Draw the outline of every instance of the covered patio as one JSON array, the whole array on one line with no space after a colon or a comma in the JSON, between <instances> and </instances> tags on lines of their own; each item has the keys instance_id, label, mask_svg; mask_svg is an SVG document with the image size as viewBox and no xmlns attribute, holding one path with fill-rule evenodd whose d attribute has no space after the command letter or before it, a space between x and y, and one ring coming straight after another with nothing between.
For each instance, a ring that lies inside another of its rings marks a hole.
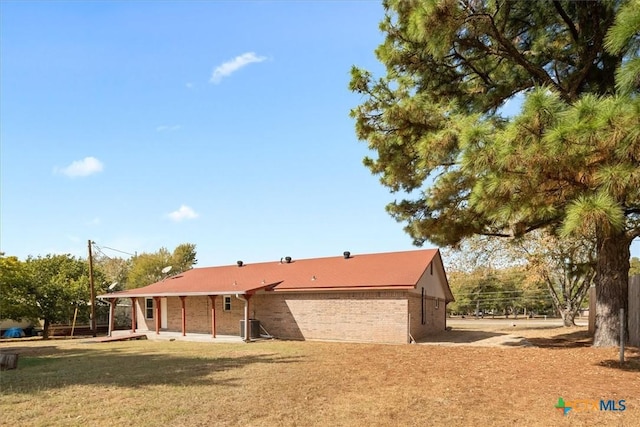
<instances>
[{"instance_id":1,"label":"covered patio","mask_svg":"<svg viewBox=\"0 0 640 427\"><path fill-rule=\"evenodd\" d=\"M116 334L145 334L150 339L161 339L172 340L189 338L193 341L211 341L232 338L236 341L250 341L256 338L251 329L253 320L250 316L251 298L257 290L261 290L265 287L260 285L260 288L233 294L233 298L243 303L242 323L244 330L239 332L241 336L229 335L219 335L218 330L218 309L216 309L216 302L219 296L230 297L231 292L227 291L220 294L206 295L210 303L210 333L192 332L187 332L189 313L187 309L187 298L192 297L204 297L200 292L165 293L161 295L145 293L128 293L131 301L131 327L129 331L116 331L114 326L115 320L115 311L119 298L113 295L101 295L100 297L109 303L109 321L108 336L112 337ZM167 325L163 324L166 320L166 298L178 297L181 305L180 310L181 332L167 330ZM147 320L152 318L154 328L140 328L139 318L142 311L153 309L153 316L146 316ZM152 309L148 306L141 307L140 301L146 301L153 300Z\"/></svg>"},{"instance_id":2,"label":"covered patio","mask_svg":"<svg viewBox=\"0 0 640 427\"><path fill-rule=\"evenodd\" d=\"M187 333L183 335L181 332L163 331L159 334L156 334L155 331L138 332L134 333L128 330L115 330L108 336L115 338L125 338L131 335L146 335L146 339L158 341L177 341L198 342L221 343L240 343L244 341L240 336L234 335L218 335L214 338L211 334L193 333Z\"/></svg>"}]
</instances>

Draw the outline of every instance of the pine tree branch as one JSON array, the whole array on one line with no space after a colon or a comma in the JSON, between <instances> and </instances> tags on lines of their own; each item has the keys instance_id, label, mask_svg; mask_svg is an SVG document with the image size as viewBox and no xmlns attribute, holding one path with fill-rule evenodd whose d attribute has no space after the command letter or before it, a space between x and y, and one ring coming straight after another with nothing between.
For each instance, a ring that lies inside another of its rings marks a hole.
<instances>
[{"instance_id":1,"label":"pine tree branch","mask_svg":"<svg viewBox=\"0 0 640 427\"><path fill-rule=\"evenodd\" d=\"M555 8L566 24L571 34L574 41L577 42L579 38L578 32L571 18L567 15L559 1L553 1Z\"/></svg>"},{"instance_id":2,"label":"pine tree branch","mask_svg":"<svg viewBox=\"0 0 640 427\"><path fill-rule=\"evenodd\" d=\"M469 19L478 18L483 18L489 22L491 31L491 35L502 47L508 55L507 58L510 58L525 69L540 85L545 85L554 87L567 102L571 100L564 89L550 77L548 73L544 69L533 64L525 58L522 54L500 31L491 15L486 13L473 14Z\"/></svg>"}]
</instances>

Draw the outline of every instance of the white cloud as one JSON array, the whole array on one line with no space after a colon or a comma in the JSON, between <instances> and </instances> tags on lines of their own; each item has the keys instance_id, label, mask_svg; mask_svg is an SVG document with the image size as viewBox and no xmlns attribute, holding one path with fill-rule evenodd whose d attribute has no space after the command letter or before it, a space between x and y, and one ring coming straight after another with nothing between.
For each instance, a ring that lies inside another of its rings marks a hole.
<instances>
[{"instance_id":1,"label":"white cloud","mask_svg":"<svg viewBox=\"0 0 640 427\"><path fill-rule=\"evenodd\" d=\"M267 59L266 57L258 56L253 52L247 52L232 59L216 67L213 72L209 82L217 84L224 78L247 65L253 63L258 63Z\"/></svg>"},{"instance_id":2,"label":"white cloud","mask_svg":"<svg viewBox=\"0 0 640 427\"><path fill-rule=\"evenodd\" d=\"M199 214L195 212L192 208L186 205L181 205L181 207L177 210L168 214L168 217L172 220L176 222L182 221L186 219L193 219L198 218Z\"/></svg>"},{"instance_id":3,"label":"white cloud","mask_svg":"<svg viewBox=\"0 0 640 427\"><path fill-rule=\"evenodd\" d=\"M160 132L167 131L176 131L180 129L181 129L181 125L161 125L156 128L156 131Z\"/></svg>"},{"instance_id":4,"label":"white cloud","mask_svg":"<svg viewBox=\"0 0 640 427\"><path fill-rule=\"evenodd\" d=\"M102 162L94 157L85 157L83 160L74 161L69 165L63 168L54 168L54 172L62 174L72 178L90 175L95 173L102 172L104 168Z\"/></svg>"},{"instance_id":5,"label":"white cloud","mask_svg":"<svg viewBox=\"0 0 640 427\"><path fill-rule=\"evenodd\" d=\"M185 85L187 89L191 89L195 87L195 84L191 82L187 82Z\"/></svg>"},{"instance_id":6,"label":"white cloud","mask_svg":"<svg viewBox=\"0 0 640 427\"><path fill-rule=\"evenodd\" d=\"M98 217L96 217L91 220L86 222L86 225L92 226L96 226L101 224L101 219Z\"/></svg>"}]
</instances>

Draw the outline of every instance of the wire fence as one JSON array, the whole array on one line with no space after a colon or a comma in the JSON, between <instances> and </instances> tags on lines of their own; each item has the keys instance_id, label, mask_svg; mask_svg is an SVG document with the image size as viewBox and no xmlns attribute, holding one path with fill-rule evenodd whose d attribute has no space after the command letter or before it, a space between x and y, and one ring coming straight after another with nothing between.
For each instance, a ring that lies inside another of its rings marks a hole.
<instances>
[{"instance_id":1,"label":"wire fence","mask_svg":"<svg viewBox=\"0 0 640 427\"><path fill-rule=\"evenodd\" d=\"M628 321L629 341L629 345L640 347L640 275L636 275L630 278L628 292L628 313L627 317Z\"/></svg>"}]
</instances>

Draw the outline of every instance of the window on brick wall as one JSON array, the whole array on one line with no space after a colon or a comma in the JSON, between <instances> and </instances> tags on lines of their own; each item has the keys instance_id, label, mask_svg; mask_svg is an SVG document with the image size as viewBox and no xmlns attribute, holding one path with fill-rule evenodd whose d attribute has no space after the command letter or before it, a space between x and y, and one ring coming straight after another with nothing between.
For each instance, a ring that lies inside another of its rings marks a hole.
<instances>
[{"instance_id":1,"label":"window on brick wall","mask_svg":"<svg viewBox=\"0 0 640 427\"><path fill-rule=\"evenodd\" d=\"M224 296L223 301L223 310L226 311L230 311L231 309L231 296Z\"/></svg>"},{"instance_id":2,"label":"window on brick wall","mask_svg":"<svg viewBox=\"0 0 640 427\"><path fill-rule=\"evenodd\" d=\"M148 319L153 319L154 313L154 303L152 298L146 298L145 301L145 318Z\"/></svg>"},{"instance_id":3,"label":"window on brick wall","mask_svg":"<svg viewBox=\"0 0 640 427\"><path fill-rule=\"evenodd\" d=\"M435 309L438 309L439 307L439 298L436 298L435 301Z\"/></svg>"}]
</instances>

